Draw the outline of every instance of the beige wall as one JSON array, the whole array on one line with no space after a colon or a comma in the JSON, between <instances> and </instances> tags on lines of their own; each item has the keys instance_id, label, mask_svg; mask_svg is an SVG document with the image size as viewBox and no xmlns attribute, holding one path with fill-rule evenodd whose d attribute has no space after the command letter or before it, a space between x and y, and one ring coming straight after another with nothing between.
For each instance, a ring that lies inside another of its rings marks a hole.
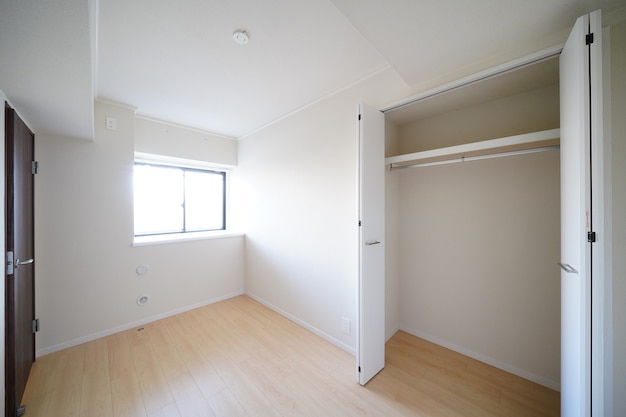
<instances>
[{"instance_id":1,"label":"beige wall","mask_svg":"<svg viewBox=\"0 0 626 417\"><path fill-rule=\"evenodd\" d=\"M402 225L399 218L399 209L398 205L400 189L396 174L392 175L390 170L386 168L385 179L385 303L386 325L385 332L386 340L390 339L400 328L400 259L399 255L400 251L398 238ZM399 154L398 148L399 144L398 131L398 126L387 119L385 123L385 157Z\"/></svg>"},{"instance_id":2,"label":"beige wall","mask_svg":"<svg viewBox=\"0 0 626 417\"><path fill-rule=\"evenodd\" d=\"M36 176L36 200L35 223L37 261L36 266L36 312L41 321L41 330L37 336L37 350L39 355L193 307L243 292L243 237L237 237L133 247L133 203L132 180L136 119L133 109L97 101L95 111L95 142L89 142L40 134L36 136L36 156L40 163L40 174ZM117 131L104 129L105 117L116 117ZM150 295L150 302L141 308L136 303L136 298L144 294ZM148 275L138 276L134 270L143 263L149 267ZM182 139L177 145L187 146Z\"/></svg>"},{"instance_id":3,"label":"beige wall","mask_svg":"<svg viewBox=\"0 0 626 417\"><path fill-rule=\"evenodd\" d=\"M613 332L613 394L614 400L613 413L615 417L626 415L626 358L626 206L626 33L626 21L622 22L611 27L611 90L612 124L612 196L613 204L612 208L613 238L613 281L612 285L613 295L613 314L612 318Z\"/></svg>"},{"instance_id":4,"label":"beige wall","mask_svg":"<svg viewBox=\"0 0 626 417\"><path fill-rule=\"evenodd\" d=\"M530 132L559 128L559 94L558 85L550 85L538 89L508 97L483 103L418 120L398 127L398 142L397 147L400 154L404 154L473 142L510 136Z\"/></svg>"},{"instance_id":5,"label":"beige wall","mask_svg":"<svg viewBox=\"0 0 626 417\"><path fill-rule=\"evenodd\" d=\"M399 236L400 260L400 316L402 329L553 388L558 388L560 379L560 287L558 263L560 250L559 235L559 151L541 153L437 166L398 170L391 173L399 182L399 222L402 226Z\"/></svg>"}]
</instances>

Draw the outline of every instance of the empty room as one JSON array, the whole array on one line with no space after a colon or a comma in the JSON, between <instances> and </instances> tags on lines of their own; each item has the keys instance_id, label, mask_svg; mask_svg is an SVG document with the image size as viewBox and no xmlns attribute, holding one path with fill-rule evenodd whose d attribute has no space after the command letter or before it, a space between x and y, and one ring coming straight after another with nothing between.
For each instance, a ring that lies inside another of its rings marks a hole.
<instances>
[{"instance_id":1,"label":"empty room","mask_svg":"<svg viewBox=\"0 0 626 417\"><path fill-rule=\"evenodd\" d=\"M624 177L626 173L626 4L625 0L477 1L235 0L127 1L117 0L0 1L0 99L4 104L4 217L5 283L3 287L3 407L7 416L412 416L626 416L626 238Z\"/></svg>"}]
</instances>

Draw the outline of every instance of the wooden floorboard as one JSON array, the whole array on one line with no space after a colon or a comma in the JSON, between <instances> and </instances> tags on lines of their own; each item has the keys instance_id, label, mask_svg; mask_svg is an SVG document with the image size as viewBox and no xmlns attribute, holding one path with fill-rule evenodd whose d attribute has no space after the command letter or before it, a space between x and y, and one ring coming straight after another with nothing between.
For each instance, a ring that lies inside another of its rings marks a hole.
<instances>
[{"instance_id":1,"label":"wooden floorboard","mask_svg":"<svg viewBox=\"0 0 626 417\"><path fill-rule=\"evenodd\" d=\"M554 417L560 414L559 393L400 331L386 344L386 367L363 388L355 382L355 362L354 357L246 296L240 296L39 358L33 366L23 401L26 406L26 417L155 417L350 416L496 417L503 416Z\"/></svg>"}]
</instances>

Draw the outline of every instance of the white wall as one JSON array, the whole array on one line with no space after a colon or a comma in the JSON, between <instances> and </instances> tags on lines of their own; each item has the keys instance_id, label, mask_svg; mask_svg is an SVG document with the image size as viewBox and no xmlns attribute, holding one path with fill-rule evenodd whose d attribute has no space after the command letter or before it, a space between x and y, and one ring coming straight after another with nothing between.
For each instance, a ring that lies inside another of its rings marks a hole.
<instances>
[{"instance_id":1,"label":"white wall","mask_svg":"<svg viewBox=\"0 0 626 417\"><path fill-rule=\"evenodd\" d=\"M626 416L626 358L626 214L626 117L626 23L623 19L621 23L611 26L611 85L612 129L612 193L613 205L612 209L613 235L613 303L613 314L612 318L613 334L613 395L614 399L613 412L614 417Z\"/></svg>"},{"instance_id":2,"label":"white wall","mask_svg":"<svg viewBox=\"0 0 626 417\"><path fill-rule=\"evenodd\" d=\"M237 153L238 145L235 139L219 136L205 132L159 121L143 117L136 117L135 122L135 131L134 146L135 152L141 152L179 158L209 162L220 165L237 166Z\"/></svg>"},{"instance_id":3,"label":"white wall","mask_svg":"<svg viewBox=\"0 0 626 417\"><path fill-rule=\"evenodd\" d=\"M360 101L378 107L400 96L407 87L390 71L384 71L357 85L319 102L240 141L237 179L246 188L241 190L246 200L240 205L247 208L243 229L246 233L246 273L245 287L248 294L297 321L348 351L355 351L358 237L357 220L357 129L356 108ZM347 317L352 323L350 336L341 332L341 317Z\"/></svg>"},{"instance_id":4,"label":"white wall","mask_svg":"<svg viewBox=\"0 0 626 417\"><path fill-rule=\"evenodd\" d=\"M133 203L132 180L136 119L133 109L96 101L95 120L95 142L89 142L40 134L36 135L36 156L40 163L40 174L36 176L36 200L35 224L37 263L36 268L36 311L41 323L41 330L37 336L37 351L40 355L196 306L243 293L243 237L237 237L133 247ZM193 140L205 146L215 139L197 131L170 138L179 146L194 149ZM223 163L236 160L236 146L230 152L224 152L222 138L217 138L217 149L222 157L212 162ZM105 130L105 117L116 117L117 131ZM150 295L150 302L141 308L136 303L136 298L144 294ZM144 276L136 275L135 268L142 264L149 265L149 273ZM138 128L138 143L144 143L143 130ZM158 130L158 123L151 120L148 126ZM138 124L144 126L145 122L140 120Z\"/></svg>"}]
</instances>

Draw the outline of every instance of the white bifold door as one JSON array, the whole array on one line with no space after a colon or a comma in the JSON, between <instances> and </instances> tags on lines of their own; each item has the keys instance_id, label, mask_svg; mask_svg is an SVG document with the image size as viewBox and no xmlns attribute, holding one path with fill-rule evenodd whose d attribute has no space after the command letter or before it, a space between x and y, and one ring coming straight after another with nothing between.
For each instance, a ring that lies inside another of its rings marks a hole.
<instances>
[{"instance_id":1,"label":"white bifold door","mask_svg":"<svg viewBox=\"0 0 626 417\"><path fill-rule=\"evenodd\" d=\"M560 56L561 168L561 385L561 415L569 417L580 416L603 415L601 387L592 385L592 381L602 381L602 364L596 360L601 356L602 342L592 344L594 337L600 333L601 320L596 320L603 305L592 305L593 290L600 288L604 279L602 268L597 266L603 263L601 246L605 237L601 231L604 213L603 201L597 198L603 190L602 161L603 138L602 105L602 39L601 16L599 11L581 17L577 20Z\"/></svg>"},{"instance_id":2,"label":"white bifold door","mask_svg":"<svg viewBox=\"0 0 626 417\"><path fill-rule=\"evenodd\" d=\"M359 105L358 114L359 166L359 264L357 350L357 381L363 386L384 367L385 353L385 248L384 242L385 222L384 208L385 204L384 182L385 178L384 151L384 116L382 112L365 105Z\"/></svg>"}]
</instances>

